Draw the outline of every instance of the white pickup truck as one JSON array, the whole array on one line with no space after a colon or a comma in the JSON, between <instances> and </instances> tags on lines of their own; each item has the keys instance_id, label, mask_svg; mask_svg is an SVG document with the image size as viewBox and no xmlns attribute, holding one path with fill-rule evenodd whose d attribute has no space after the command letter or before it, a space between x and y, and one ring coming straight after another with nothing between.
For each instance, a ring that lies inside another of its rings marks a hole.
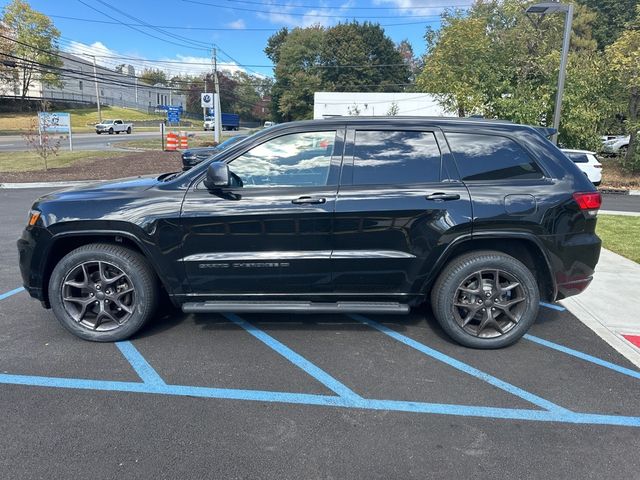
<instances>
[{"instance_id":1,"label":"white pickup truck","mask_svg":"<svg viewBox=\"0 0 640 480\"><path fill-rule=\"evenodd\" d=\"M96 133L98 134L105 133L112 134L114 133L118 134L122 132L131 133L133 125L130 123L125 123L119 119L113 120L105 120L95 125Z\"/></svg>"}]
</instances>

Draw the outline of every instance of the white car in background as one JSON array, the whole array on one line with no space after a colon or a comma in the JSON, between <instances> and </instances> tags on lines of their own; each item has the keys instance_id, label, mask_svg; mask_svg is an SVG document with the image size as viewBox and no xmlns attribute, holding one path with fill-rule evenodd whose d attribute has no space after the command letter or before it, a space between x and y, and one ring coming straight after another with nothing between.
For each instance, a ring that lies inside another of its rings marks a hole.
<instances>
[{"instance_id":1,"label":"white car in background","mask_svg":"<svg viewBox=\"0 0 640 480\"><path fill-rule=\"evenodd\" d=\"M562 149L562 151L569 159L573 161L595 186L600 185L602 178L602 165L598 160L595 152L584 150Z\"/></svg>"},{"instance_id":2,"label":"white car in background","mask_svg":"<svg viewBox=\"0 0 640 480\"><path fill-rule=\"evenodd\" d=\"M615 154L625 156L630 142L630 136L619 136L612 139L607 140L603 142L603 153L612 155Z\"/></svg>"}]
</instances>

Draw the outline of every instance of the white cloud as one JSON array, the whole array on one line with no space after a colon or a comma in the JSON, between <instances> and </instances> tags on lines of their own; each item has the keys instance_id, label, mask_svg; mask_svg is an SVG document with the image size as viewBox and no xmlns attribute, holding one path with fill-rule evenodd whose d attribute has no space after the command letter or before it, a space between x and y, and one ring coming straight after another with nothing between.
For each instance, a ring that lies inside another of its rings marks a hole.
<instances>
[{"instance_id":1,"label":"white cloud","mask_svg":"<svg viewBox=\"0 0 640 480\"><path fill-rule=\"evenodd\" d=\"M245 21L241 18L227 24L227 27L235 29L242 30L246 28L246 26Z\"/></svg>"},{"instance_id":2,"label":"white cloud","mask_svg":"<svg viewBox=\"0 0 640 480\"><path fill-rule=\"evenodd\" d=\"M177 75L197 75L212 72L212 66L211 57L176 54L172 57L167 56L157 59L151 60L134 53L122 53L108 47L100 41L89 44L73 41L62 49L66 52L88 60L92 60L91 56L95 55L96 63L104 67L113 69L120 64L129 64L134 66L137 76L146 68L154 68L163 70L170 77ZM233 62L222 62L218 61L218 70L233 73L240 71L244 72L246 69Z\"/></svg>"}]
</instances>

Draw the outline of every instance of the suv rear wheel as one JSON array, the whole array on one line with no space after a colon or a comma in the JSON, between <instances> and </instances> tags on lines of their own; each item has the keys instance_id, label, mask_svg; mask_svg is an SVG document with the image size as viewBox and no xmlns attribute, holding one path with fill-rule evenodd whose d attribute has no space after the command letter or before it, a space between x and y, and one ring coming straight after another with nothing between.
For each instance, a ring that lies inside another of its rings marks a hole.
<instances>
[{"instance_id":1,"label":"suv rear wheel","mask_svg":"<svg viewBox=\"0 0 640 480\"><path fill-rule=\"evenodd\" d=\"M102 342L117 341L128 338L141 328L153 313L157 297L157 289L155 276L144 257L129 249L111 244L90 244L71 251L54 268L49 283L49 297L54 314L63 326L73 334L87 340Z\"/></svg>"},{"instance_id":2,"label":"suv rear wheel","mask_svg":"<svg viewBox=\"0 0 640 480\"><path fill-rule=\"evenodd\" d=\"M493 251L479 251L463 255L452 260L445 268L434 285L431 294L432 308L436 318L444 330L455 340L461 344L473 348L488 349L505 347L514 343L523 336L535 321L539 306L539 290L534 275L524 264L509 255Z\"/></svg>"}]
</instances>

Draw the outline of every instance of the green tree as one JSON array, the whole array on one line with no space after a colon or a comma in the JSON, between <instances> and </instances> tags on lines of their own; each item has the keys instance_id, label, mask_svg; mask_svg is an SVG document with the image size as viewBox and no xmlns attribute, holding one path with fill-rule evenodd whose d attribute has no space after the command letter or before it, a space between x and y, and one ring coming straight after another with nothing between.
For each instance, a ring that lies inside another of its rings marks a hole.
<instances>
[{"instance_id":1,"label":"green tree","mask_svg":"<svg viewBox=\"0 0 640 480\"><path fill-rule=\"evenodd\" d=\"M631 139L624 163L635 171L640 171L640 152L637 145L638 136L637 132L640 128L639 116L640 112L640 5L636 10L636 18L611 46L607 47L607 52L611 68L615 72L620 86L625 92L628 99L627 106L627 126Z\"/></svg>"},{"instance_id":2,"label":"green tree","mask_svg":"<svg viewBox=\"0 0 640 480\"><path fill-rule=\"evenodd\" d=\"M322 66L321 73L321 80L327 90L336 91L398 91L398 84L407 83L409 76L409 67L391 39L385 35L384 31L380 25L367 22L362 23L352 22L337 25L326 30L323 40L320 62ZM340 67L346 65L351 67Z\"/></svg>"},{"instance_id":3,"label":"green tree","mask_svg":"<svg viewBox=\"0 0 640 480\"><path fill-rule=\"evenodd\" d=\"M593 26L593 35L598 44L598 48L602 49L611 44L615 41L625 28L626 23L628 22L632 12L636 10L638 4L638 0L576 0L581 4L593 10L597 15L597 19Z\"/></svg>"},{"instance_id":4,"label":"green tree","mask_svg":"<svg viewBox=\"0 0 640 480\"><path fill-rule=\"evenodd\" d=\"M34 81L39 81L46 85L62 86L59 67L63 64L58 55L58 41L60 33L48 16L32 9L28 3L22 0L14 0L4 8L3 16L1 21L12 40L9 54L15 57L17 73L14 77L19 86L20 93L23 100L29 94L29 90Z\"/></svg>"},{"instance_id":5,"label":"green tree","mask_svg":"<svg viewBox=\"0 0 640 480\"><path fill-rule=\"evenodd\" d=\"M475 3L469 12L450 11L445 13L441 30L437 32L428 29L426 36L427 50L424 69L417 78L419 90L434 93L444 107L462 116L472 114L501 118L523 123L548 126L552 123L564 19L562 15L527 17L522 2L518 0L506 0L502 2ZM598 144L598 132L607 118L615 111L613 87L604 55L598 51L592 35L592 26L597 16L585 7L577 6L575 15L560 131L560 143L569 147L596 148Z\"/></svg>"},{"instance_id":6,"label":"green tree","mask_svg":"<svg viewBox=\"0 0 640 480\"><path fill-rule=\"evenodd\" d=\"M313 97L315 92L321 89L322 82L319 70L317 66L320 62L325 31L321 26L293 29L287 36L278 49L278 62L275 68L275 82L272 92L273 99L279 121L287 120L311 118L313 107Z\"/></svg>"},{"instance_id":7,"label":"green tree","mask_svg":"<svg viewBox=\"0 0 640 480\"><path fill-rule=\"evenodd\" d=\"M168 85L167 77L164 71L159 69L149 68L145 68L141 74L139 75L139 79L143 82L149 85L157 85L155 84Z\"/></svg>"},{"instance_id":8,"label":"green tree","mask_svg":"<svg viewBox=\"0 0 640 480\"><path fill-rule=\"evenodd\" d=\"M265 52L275 64L274 74L275 80L271 90L273 116L277 121L311 118L313 109L313 96L316 91L396 91L411 78L410 63L378 24L352 22L339 24L327 29L320 26L279 31L269 39Z\"/></svg>"}]
</instances>

